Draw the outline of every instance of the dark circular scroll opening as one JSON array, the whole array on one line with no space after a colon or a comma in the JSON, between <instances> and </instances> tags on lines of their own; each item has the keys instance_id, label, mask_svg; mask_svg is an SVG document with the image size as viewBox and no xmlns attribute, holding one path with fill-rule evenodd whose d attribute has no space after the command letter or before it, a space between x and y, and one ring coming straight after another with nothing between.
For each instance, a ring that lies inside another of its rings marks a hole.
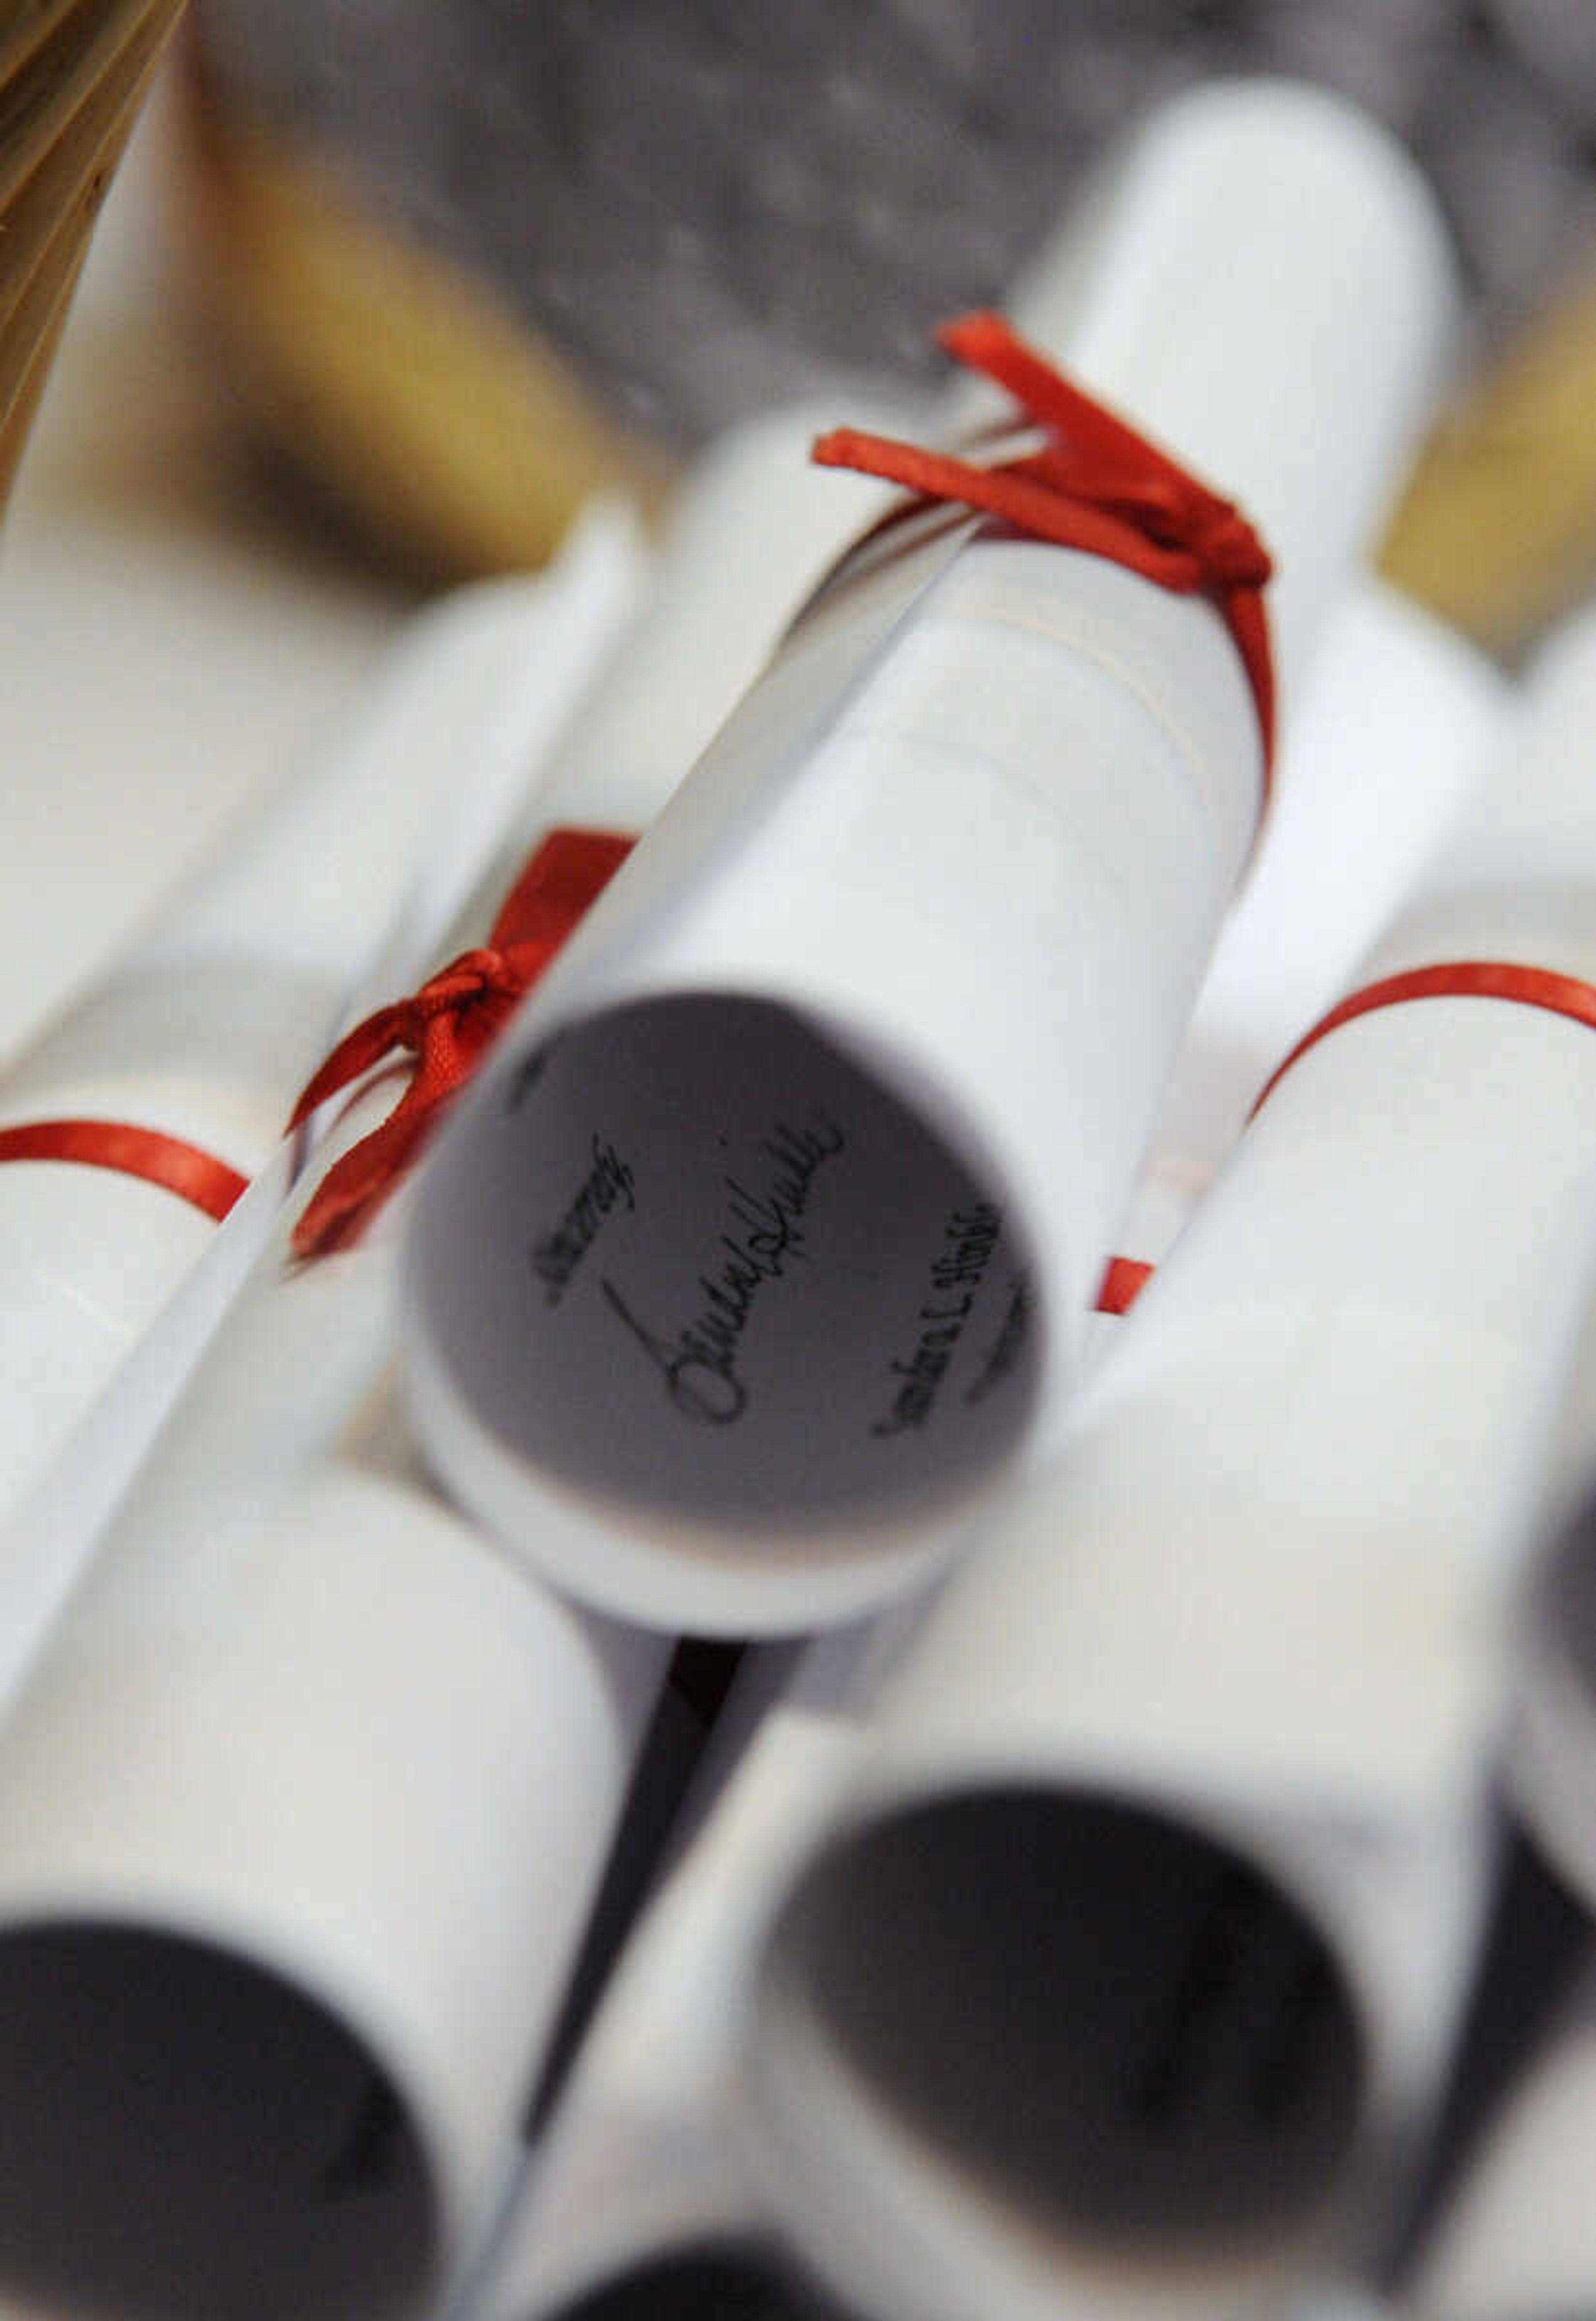
<instances>
[{"instance_id":1,"label":"dark circular scroll opening","mask_svg":"<svg viewBox=\"0 0 1596 2321\"><path fill-rule=\"evenodd\" d=\"M1297 1907L1240 1857L1175 1822L1098 1796L1006 1787L928 1803L867 1826L826 1858L789 1904L773 1951L776 2043L790 2034L831 2050L948 2178L1086 2248L1162 2262L1251 2254L1308 2226L1340 2187L1359 2123L1363 2071L1354 2007L1325 1943Z\"/></svg>"},{"instance_id":2,"label":"dark circular scroll opening","mask_svg":"<svg viewBox=\"0 0 1596 2321\"><path fill-rule=\"evenodd\" d=\"M752 2243L710 2244L677 2251L634 2266L559 2309L550 2321L857 2321L776 2253Z\"/></svg>"},{"instance_id":3,"label":"dark circular scroll opening","mask_svg":"<svg viewBox=\"0 0 1596 2321\"><path fill-rule=\"evenodd\" d=\"M745 1534L820 1533L909 1518L976 1485L1019 1438L1035 1396L1038 1362L1031 1255L1011 1201L892 1067L867 1067L806 1015L770 1001L699 992L616 1006L564 1029L442 1148L417 1217L415 1311L429 1350L481 1424L526 1465L579 1491L720 1532L725 1553L759 1553Z\"/></svg>"},{"instance_id":4,"label":"dark circular scroll opening","mask_svg":"<svg viewBox=\"0 0 1596 2321\"><path fill-rule=\"evenodd\" d=\"M376 2321L418 2313L435 2271L434 2199L418 2140L390 2085L359 2043L327 2011L276 1977L198 1942L110 1923L48 1925L0 1937L0 2283L39 2308L114 2314L123 2321Z\"/></svg>"}]
</instances>

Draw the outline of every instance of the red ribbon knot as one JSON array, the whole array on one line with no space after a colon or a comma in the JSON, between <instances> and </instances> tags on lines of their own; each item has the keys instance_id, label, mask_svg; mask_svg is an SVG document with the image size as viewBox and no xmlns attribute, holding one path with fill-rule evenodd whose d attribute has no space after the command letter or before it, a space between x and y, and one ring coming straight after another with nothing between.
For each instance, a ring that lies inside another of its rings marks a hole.
<instances>
[{"instance_id":1,"label":"red ribbon knot","mask_svg":"<svg viewBox=\"0 0 1596 2321\"><path fill-rule=\"evenodd\" d=\"M817 464L857 469L905 487L924 499L961 505L996 516L1026 535L1113 560L1174 594L1207 594L1227 623L1252 692L1263 746L1265 797L1273 751L1274 680L1263 589L1272 574L1271 559L1252 526L1234 504L1212 491L1113 412L1072 383L994 313L974 313L944 324L936 335L958 362L1000 385L1048 439L1042 449L988 467L852 429L838 429L817 439L811 454Z\"/></svg>"},{"instance_id":2,"label":"red ribbon knot","mask_svg":"<svg viewBox=\"0 0 1596 2321\"><path fill-rule=\"evenodd\" d=\"M295 1128L322 1105L398 1051L415 1059L409 1080L393 1112L329 1168L292 1231L295 1255L308 1260L352 1244L414 1162L433 1128L635 842L627 836L586 829L561 828L550 832L529 857L494 922L488 946L467 951L433 975L409 997L379 1008L345 1033L302 1091L287 1126Z\"/></svg>"}]
</instances>

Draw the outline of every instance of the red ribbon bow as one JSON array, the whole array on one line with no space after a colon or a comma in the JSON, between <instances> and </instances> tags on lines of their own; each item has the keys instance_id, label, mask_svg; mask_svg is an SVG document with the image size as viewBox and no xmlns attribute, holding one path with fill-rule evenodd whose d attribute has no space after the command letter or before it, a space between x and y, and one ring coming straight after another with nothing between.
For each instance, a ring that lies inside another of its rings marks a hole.
<instances>
[{"instance_id":1,"label":"red ribbon bow","mask_svg":"<svg viewBox=\"0 0 1596 2321\"><path fill-rule=\"evenodd\" d=\"M488 946L463 953L428 979L412 997L378 1009L344 1035L302 1091L288 1124L291 1131L325 1101L399 1050L416 1059L409 1081L393 1113L329 1169L293 1229L295 1254L311 1259L352 1244L415 1159L438 1120L498 1037L511 1015L633 848L629 837L587 829L560 828L548 833L528 859L494 922Z\"/></svg>"},{"instance_id":2,"label":"red ribbon bow","mask_svg":"<svg viewBox=\"0 0 1596 2321\"><path fill-rule=\"evenodd\" d=\"M975 312L940 326L938 341L958 362L1001 385L1050 439L1042 450L987 467L844 427L818 438L811 455L817 464L859 469L931 498L995 514L1027 535L1115 561L1173 593L1204 593L1214 602L1233 637L1252 691L1263 744L1265 790L1273 751L1274 682L1267 619L1262 592L1272 571L1269 556L1245 516L1114 414L1062 376L997 314Z\"/></svg>"}]
</instances>

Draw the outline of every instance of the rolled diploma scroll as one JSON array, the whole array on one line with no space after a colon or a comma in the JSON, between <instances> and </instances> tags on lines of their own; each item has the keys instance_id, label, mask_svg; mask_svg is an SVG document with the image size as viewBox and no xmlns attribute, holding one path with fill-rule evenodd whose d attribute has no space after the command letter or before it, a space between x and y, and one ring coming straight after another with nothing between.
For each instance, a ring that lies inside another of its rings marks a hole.
<instances>
[{"instance_id":1,"label":"rolled diploma scroll","mask_svg":"<svg viewBox=\"0 0 1596 2321\"><path fill-rule=\"evenodd\" d=\"M894 1689L856 1796L795 1883L762 1967L746 2085L761 2174L789 2220L892 2313L1236 2312L1344 2227L1427 2105L1458 2007L1487 1882L1485 1782L1501 1716L1502 1613L1529 1522L1562 1367L1596 1251L1596 1037L1582 1023L1505 1000L1441 997L1359 1015L1308 1049L1278 1083L1082 1401L1063 1460L993 1522L940 1598ZM1491 785L1356 981L1446 959L1501 959L1596 975L1596 815L1583 767L1596 685L1596 629L1547 667L1518 752Z\"/></svg>"},{"instance_id":2,"label":"rolled diploma scroll","mask_svg":"<svg viewBox=\"0 0 1596 2321\"><path fill-rule=\"evenodd\" d=\"M495 1555L415 1473L383 1384L391 1340L392 1217L352 1252L287 1271L287 1216L245 1287L14 1700L0 1756L0 2292L146 2321L408 2315L424 2308L487 2220L591 1898L667 1649L570 1611ZM331 1157L391 1108L392 1089L376 1088L327 1141Z\"/></svg>"},{"instance_id":3,"label":"rolled diploma scroll","mask_svg":"<svg viewBox=\"0 0 1596 2321\"><path fill-rule=\"evenodd\" d=\"M1072 1359L1170 1063L1259 814L1259 724L1236 648L1214 610L1093 558L943 521L865 548L819 596L519 1022L503 1057L446 1135L415 1213L405 1324L413 1405L430 1454L463 1499L566 1588L623 1616L716 1633L761 1633L850 1617L909 1586L945 1553L973 1492L1004 1468ZM1448 308L1447 268L1429 199L1395 149L1336 100L1281 85L1212 86L1155 119L1099 199L1088 253L1069 250L1062 350L1087 380L1246 505L1279 560L1275 634L1288 690L1322 612L1370 535L1418 424ZM568 1278L538 1271L597 1137L625 1157L637 1198ZM1058 278L1042 266L1043 308L1058 304Z\"/></svg>"},{"instance_id":4,"label":"rolled diploma scroll","mask_svg":"<svg viewBox=\"0 0 1596 2321\"><path fill-rule=\"evenodd\" d=\"M765 1913L789 1861L813 1833L853 1759L873 1693L922 1613L918 1600L872 1621L837 1629L795 1654L777 1646L751 1656L728 1702L689 1810L691 1830L623 1952L473 2313L477 2321L568 2321L609 2296L642 2315L653 2290L669 2280L683 2297L694 2265L703 2268L705 2310L721 2268L761 2267L769 2213L742 2162L730 2099L739 1992Z\"/></svg>"},{"instance_id":5,"label":"rolled diploma scroll","mask_svg":"<svg viewBox=\"0 0 1596 2321\"><path fill-rule=\"evenodd\" d=\"M632 525L613 510L594 521L546 579L484 583L419 617L394 649L374 695L361 702L324 760L287 788L165 911L134 950L0 1074L0 1126L78 1117L132 1124L187 1141L250 1178L272 1156L295 1097L374 956L440 816L478 828L472 784L490 792L507 761L523 787L574 705L634 598L642 560ZM0 1519L16 1507L63 1445L67 1433L213 1238L214 1218L164 1187L110 1170L50 1159L0 1164ZM240 1228L265 1227L270 1211L258 1203Z\"/></svg>"},{"instance_id":6,"label":"rolled diploma scroll","mask_svg":"<svg viewBox=\"0 0 1596 2321\"><path fill-rule=\"evenodd\" d=\"M291 1223L322 1171L393 1106L381 1080L333 1128L24 1681L0 1739L0 2109L9 2103L18 2135L0 2134L0 2284L160 2321L386 2314L433 2295L486 2223L582 1924L667 1648L568 1611L492 1554L427 1488L388 1391L395 1215L347 1253L288 1269ZM713 465L666 549L643 644L673 629L684 649L652 657L667 719L707 715L743 668L717 631L707 660L687 651L693 541L731 545L756 511L765 528L745 548L748 609L803 586L817 545L807 514L824 487L795 460L768 477L769 425ZM620 749L638 701L621 713L615 755L588 768L579 801L564 768L547 774L524 816L523 839L544 827L556 799L601 822L636 820L648 762ZM475 897L449 947L482 936L492 906ZM627 681L625 654L590 707L600 717ZM48 2088L48 2129L19 2089ZM651 769L657 799L674 772L662 757ZM746 623L729 633L745 654L761 642Z\"/></svg>"}]
</instances>

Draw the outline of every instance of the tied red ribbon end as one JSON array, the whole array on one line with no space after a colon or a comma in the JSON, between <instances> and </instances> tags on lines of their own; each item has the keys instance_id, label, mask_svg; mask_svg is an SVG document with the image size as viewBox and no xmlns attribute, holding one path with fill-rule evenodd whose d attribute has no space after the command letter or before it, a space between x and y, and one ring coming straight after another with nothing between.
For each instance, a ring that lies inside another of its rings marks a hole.
<instances>
[{"instance_id":1,"label":"tied red ribbon end","mask_svg":"<svg viewBox=\"0 0 1596 2321\"><path fill-rule=\"evenodd\" d=\"M1048 439L1042 450L987 467L847 427L820 436L811 452L816 464L861 471L901 486L926 501L957 504L999 518L1029 537L1103 557L1174 593L1203 593L1215 604L1231 633L1253 696L1263 742L1266 787L1273 753L1275 707L1272 659L1263 590L1272 571L1268 552L1241 512L1056 369L999 314L979 311L941 325L938 341L956 361L1000 385Z\"/></svg>"},{"instance_id":2,"label":"tied red ribbon end","mask_svg":"<svg viewBox=\"0 0 1596 2321\"><path fill-rule=\"evenodd\" d=\"M439 1121L498 1038L511 1016L629 853L635 841L616 833L562 827L548 833L528 860L495 921L487 946L463 953L427 980L413 997L374 1011L342 1039L302 1091L287 1125L291 1128L397 1051L415 1059L407 1085L392 1113L328 1169L292 1230L291 1246L299 1260L315 1259L352 1245L416 1160Z\"/></svg>"}]
</instances>

